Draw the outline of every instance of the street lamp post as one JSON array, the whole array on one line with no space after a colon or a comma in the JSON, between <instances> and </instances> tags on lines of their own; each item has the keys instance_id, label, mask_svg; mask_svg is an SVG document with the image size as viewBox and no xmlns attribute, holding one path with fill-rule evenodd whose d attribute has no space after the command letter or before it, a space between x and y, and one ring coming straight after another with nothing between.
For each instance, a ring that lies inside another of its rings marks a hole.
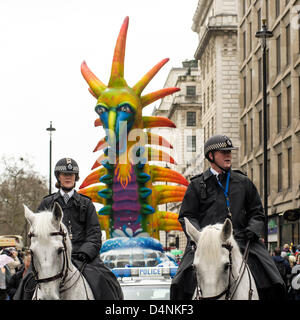
<instances>
[{"instance_id":1,"label":"street lamp post","mask_svg":"<svg viewBox=\"0 0 300 320\"><path fill-rule=\"evenodd\" d=\"M261 39L261 43L263 60L263 70L262 74L263 78L263 138L264 136L263 143L263 160L264 182L264 192L263 190L264 198L265 221L264 236L265 244L268 249L268 188L267 165L267 145L268 135L267 128L268 130L267 121L267 86L266 79L267 75L266 46L266 39L273 37L273 32L268 30L266 23L266 19L262 19L262 29L255 34L257 38Z\"/></svg>"},{"instance_id":2,"label":"street lamp post","mask_svg":"<svg viewBox=\"0 0 300 320\"><path fill-rule=\"evenodd\" d=\"M46 130L50 132L50 136L49 149L49 194L53 193L52 192L52 178L51 180L52 173L52 131L53 131L57 130L53 127L52 126L52 121L50 121L50 127L46 129Z\"/></svg>"}]
</instances>

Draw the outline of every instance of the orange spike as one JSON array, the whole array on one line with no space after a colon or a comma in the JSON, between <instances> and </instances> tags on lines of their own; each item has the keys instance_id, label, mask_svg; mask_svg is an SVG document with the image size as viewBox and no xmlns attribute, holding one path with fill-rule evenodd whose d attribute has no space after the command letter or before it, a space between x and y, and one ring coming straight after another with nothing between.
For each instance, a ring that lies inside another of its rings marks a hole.
<instances>
[{"instance_id":1,"label":"orange spike","mask_svg":"<svg viewBox=\"0 0 300 320\"><path fill-rule=\"evenodd\" d=\"M96 127L100 126L104 126L103 125L101 121L100 118L97 118L94 123L94 126Z\"/></svg>"},{"instance_id":2,"label":"orange spike","mask_svg":"<svg viewBox=\"0 0 300 320\"><path fill-rule=\"evenodd\" d=\"M97 95L89 88L88 87L88 91L97 99L98 99Z\"/></svg>"},{"instance_id":3,"label":"orange spike","mask_svg":"<svg viewBox=\"0 0 300 320\"><path fill-rule=\"evenodd\" d=\"M94 152L99 151L107 147L108 145L108 144L105 139L106 138L104 138L100 140L97 145L93 151Z\"/></svg>"},{"instance_id":4,"label":"orange spike","mask_svg":"<svg viewBox=\"0 0 300 320\"><path fill-rule=\"evenodd\" d=\"M96 161L93 166L91 170L92 170L100 166L101 164L102 166L101 161L105 159L106 157L103 153Z\"/></svg>"},{"instance_id":5,"label":"orange spike","mask_svg":"<svg viewBox=\"0 0 300 320\"><path fill-rule=\"evenodd\" d=\"M81 72L84 78L87 82L89 84L90 88L94 94L94 95L97 99L105 89L106 87L91 71L88 67L85 61L83 61L81 65Z\"/></svg>"},{"instance_id":6,"label":"orange spike","mask_svg":"<svg viewBox=\"0 0 300 320\"><path fill-rule=\"evenodd\" d=\"M142 107L144 107L152 103L157 100L180 90L180 88L173 87L175 88L166 88L153 92L141 97Z\"/></svg>"},{"instance_id":7,"label":"orange spike","mask_svg":"<svg viewBox=\"0 0 300 320\"><path fill-rule=\"evenodd\" d=\"M181 184L187 186L188 186L189 183L184 176L177 172L168 168L164 168L159 166L151 165L151 172L152 182L156 182L160 181L171 182Z\"/></svg>"},{"instance_id":8,"label":"orange spike","mask_svg":"<svg viewBox=\"0 0 300 320\"><path fill-rule=\"evenodd\" d=\"M168 154L165 152L164 151L150 148L146 148L148 149L148 161L164 161L168 162L172 164L177 164L175 160Z\"/></svg>"},{"instance_id":9,"label":"orange spike","mask_svg":"<svg viewBox=\"0 0 300 320\"><path fill-rule=\"evenodd\" d=\"M153 67L140 81L136 83L132 89L134 90L137 95L140 95L143 90L162 67L165 64L169 61L169 58L166 58Z\"/></svg>"},{"instance_id":10,"label":"orange spike","mask_svg":"<svg viewBox=\"0 0 300 320\"><path fill-rule=\"evenodd\" d=\"M158 145L169 148L173 149L173 147L166 139L159 135L149 132L147 132L148 141L148 144Z\"/></svg>"},{"instance_id":11,"label":"orange spike","mask_svg":"<svg viewBox=\"0 0 300 320\"><path fill-rule=\"evenodd\" d=\"M153 116L143 116L143 128L163 127L167 127L176 128L176 125L169 119L165 117Z\"/></svg>"},{"instance_id":12,"label":"orange spike","mask_svg":"<svg viewBox=\"0 0 300 320\"><path fill-rule=\"evenodd\" d=\"M104 167L102 167L99 169L94 171L86 177L82 184L80 185L79 189L85 188L86 187L90 185L95 183L99 183L100 181L99 179L104 175L105 175L107 171L106 170Z\"/></svg>"},{"instance_id":13,"label":"orange spike","mask_svg":"<svg viewBox=\"0 0 300 320\"><path fill-rule=\"evenodd\" d=\"M113 87L115 83L115 81L119 82L120 80L125 81L123 78L124 76L124 60L125 56L126 40L129 21L129 17L127 16L124 20L124 21L120 30L118 38L116 44L114 54L111 71L111 74L108 86Z\"/></svg>"}]
</instances>

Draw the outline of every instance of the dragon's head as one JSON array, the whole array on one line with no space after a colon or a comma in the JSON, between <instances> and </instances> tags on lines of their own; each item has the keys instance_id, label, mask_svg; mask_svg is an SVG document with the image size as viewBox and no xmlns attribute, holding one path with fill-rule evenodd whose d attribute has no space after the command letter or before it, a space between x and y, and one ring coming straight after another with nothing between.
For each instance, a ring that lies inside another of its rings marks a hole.
<instances>
[{"instance_id":1,"label":"dragon's head","mask_svg":"<svg viewBox=\"0 0 300 320\"><path fill-rule=\"evenodd\" d=\"M164 59L156 65L136 83L133 87L129 87L124 78L124 64L126 41L129 20L126 16L120 31L115 48L111 71L110 79L107 86L96 77L90 70L85 62L82 63L81 70L83 76L89 85L89 90L94 97L98 99L95 109L100 118L97 124L101 124L106 131L106 140L117 156L118 157L127 152L128 148L127 144L128 142L127 137L129 132L133 129L143 129L144 125L142 115L142 111L144 107L155 101L179 90L178 88L165 88L142 96L142 91L161 68L169 59Z\"/></svg>"}]
</instances>

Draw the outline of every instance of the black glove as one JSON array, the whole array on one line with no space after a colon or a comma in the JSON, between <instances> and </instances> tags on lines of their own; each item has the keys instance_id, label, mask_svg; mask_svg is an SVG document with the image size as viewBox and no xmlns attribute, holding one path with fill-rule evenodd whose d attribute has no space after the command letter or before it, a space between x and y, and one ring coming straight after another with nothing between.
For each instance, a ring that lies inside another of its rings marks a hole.
<instances>
[{"instance_id":1,"label":"black glove","mask_svg":"<svg viewBox=\"0 0 300 320\"><path fill-rule=\"evenodd\" d=\"M246 240L250 240L250 242L253 242L259 239L259 237L252 231L248 229L246 229L246 233L245 237L246 235Z\"/></svg>"},{"instance_id":2,"label":"black glove","mask_svg":"<svg viewBox=\"0 0 300 320\"><path fill-rule=\"evenodd\" d=\"M77 254L78 261L79 260L83 262L88 262L89 260L89 258L85 253L81 252Z\"/></svg>"}]
</instances>

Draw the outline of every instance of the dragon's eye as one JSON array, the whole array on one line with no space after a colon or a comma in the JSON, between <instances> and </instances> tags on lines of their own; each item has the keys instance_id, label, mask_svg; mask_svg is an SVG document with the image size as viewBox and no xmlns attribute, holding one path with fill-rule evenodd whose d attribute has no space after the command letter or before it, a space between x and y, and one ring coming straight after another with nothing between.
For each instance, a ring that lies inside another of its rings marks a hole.
<instances>
[{"instance_id":1,"label":"dragon's eye","mask_svg":"<svg viewBox=\"0 0 300 320\"><path fill-rule=\"evenodd\" d=\"M121 105L118 109L118 111L129 113L132 113L130 106L127 104L123 104L125 105Z\"/></svg>"},{"instance_id":2,"label":"dragon's eye","mask_svg":"<svg viewBox=\"0 0 300 320\"><path fill-rule=\"evenodd\" d=\"M96 113L99 115L104 114L102 113L107 112L107 109L103 106L99 105L98 104L95 108Z\"/></svg>"}]
</instances>

